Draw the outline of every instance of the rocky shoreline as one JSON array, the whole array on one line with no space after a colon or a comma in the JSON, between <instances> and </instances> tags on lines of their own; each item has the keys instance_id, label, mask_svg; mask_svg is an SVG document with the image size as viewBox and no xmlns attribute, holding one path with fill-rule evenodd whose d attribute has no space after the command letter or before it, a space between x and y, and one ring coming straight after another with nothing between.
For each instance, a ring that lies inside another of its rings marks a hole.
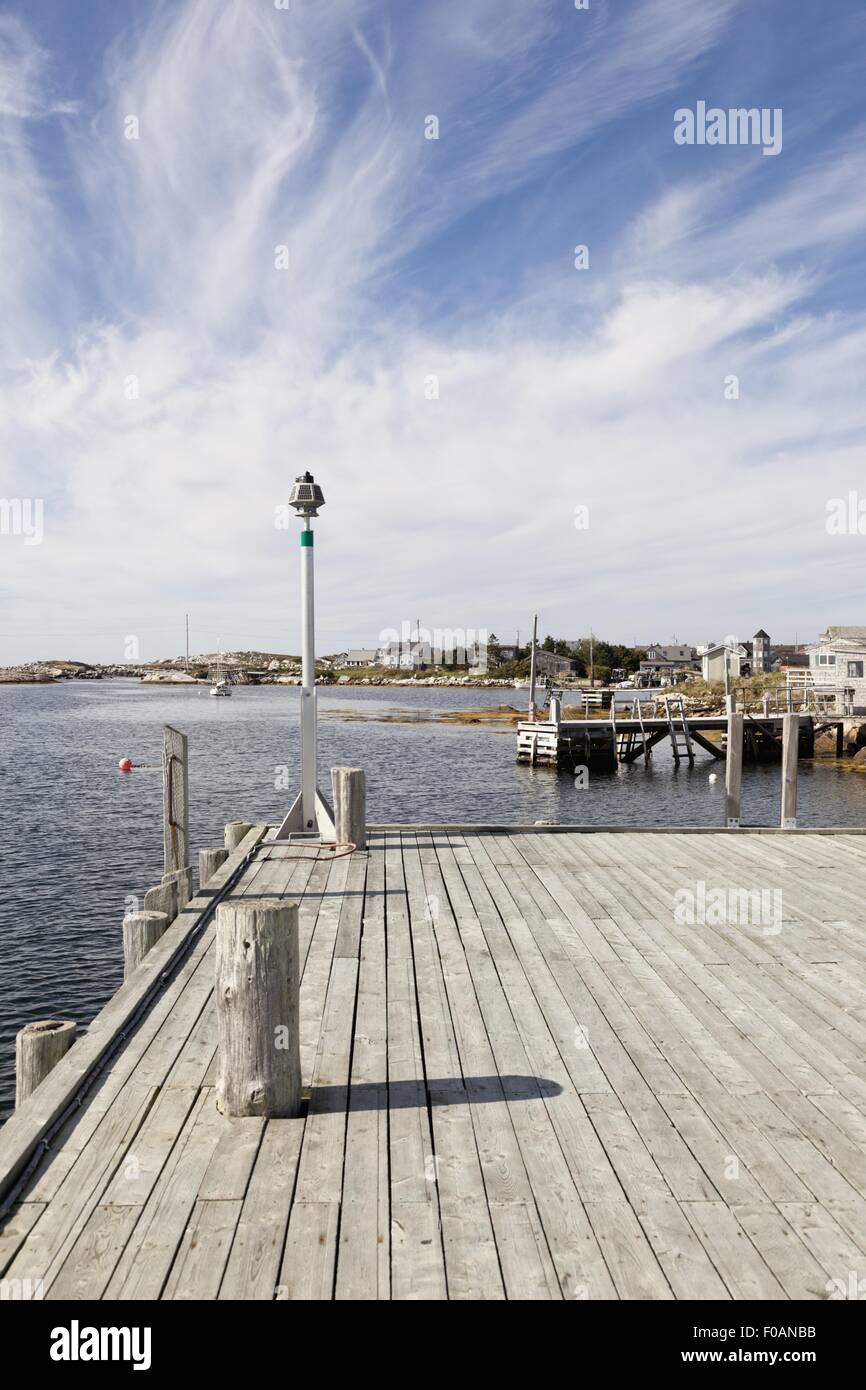
<instances>
[{"instance_id":1,"label":"rocky shoreline","mask_svg":"<svg viewBox=\"0 0 866 1390\"><path fill-rule=\"evenodd\" d=\"M67 660L55 662L33 662L0 669L0 684L56 684L66 680L131 679L147 685L209 685L207 669L217 658L191 658L191 671L186 671L184 661L164 662L138 665L128 664L105 665ZM317 683L322 686L483 687L514 688L513 680L485 676L451 675L410 676L398 675L356 675L325 669L317 671ZM272 657L263 664L246 662L234 654L224 658L232 683L241 686L264 685L301 685L299 663L289 659Z\"/></svg>"}]
</instances>

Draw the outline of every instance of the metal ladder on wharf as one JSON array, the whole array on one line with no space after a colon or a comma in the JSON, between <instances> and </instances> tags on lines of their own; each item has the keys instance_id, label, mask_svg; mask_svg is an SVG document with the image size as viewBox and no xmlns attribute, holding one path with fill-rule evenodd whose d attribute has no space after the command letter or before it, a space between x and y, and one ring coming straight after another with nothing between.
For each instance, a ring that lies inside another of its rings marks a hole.
<instances>
[{"instance_id":1,"label":"metal ladder on wharf","mask_svg":"<svg viewBox=\"0 0 866 1390\"><path fill-rule=\"evenodd\" d=\"M690 765L694 764L694 753L682 696L664 696L665 715L668 722L672 749L675 763L679 764L684 756L688 759Z\"/></svg>"},{"instance_id":2,"label":"metal ladder on wharf","mask_svg":"<svg viewBox=\"0 0 866 1390\"><path fill-rule=\"evenodd\" d=\"M641 712L641 703L635 698L620 704L620 719L639 720L639 734L637 728L617 728L616 717L616 695L610 704L610 723L613 729L613 739L617 763L633 763L640 745L646 749L646 734L644 728L644 717Z\"/></svg>"}]
</instances>

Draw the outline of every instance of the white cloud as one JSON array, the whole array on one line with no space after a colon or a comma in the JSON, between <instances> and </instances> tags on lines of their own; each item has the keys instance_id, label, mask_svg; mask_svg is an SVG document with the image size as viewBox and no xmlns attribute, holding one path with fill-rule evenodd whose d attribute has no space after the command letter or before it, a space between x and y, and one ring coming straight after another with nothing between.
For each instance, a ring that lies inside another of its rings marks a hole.
<instances>
[{"instance_id":1,"label":"white cloud","mask_svg":"<svg viewBox=\"0 0 866 1390\"><path fill-rule=\"evenodd\" d=\"M183 611L193 612L193 645L296 647L295 538L273 528L273 511L304 467L320 476L329 500L319 525L320 647L367 641L418 612L430 626L491 626L502 636L539 605L544 627L575 636L590 626L615 638L701 637L750 625L817 627L831 620L812 576L823 573L829 592L857 591L858 549L823 532L825 498L857 485L864 415L859 379L866 325L862 314L818 315L812 301L821 265L787 265L782 254L816 246L799 215L812 209L826 238L842 243L862 229L862 198L851 151L731 218L729 181L677 186L623 231L620 254L596 291L589 280L579 327L564 306L575 282L540 266L534 295L479 312L461 337L425 324L415 299L392 279L405 252L498 189L514 186L553 153L671 85L719 38L737 5L645 4L634 23L588 32L594 58L586 69L555 71L545 92L529 91L553 9L539 5L524 27L496 23L498 4L428 8L407 60L376 6L342 4L283 12L193 0L170 9L105 57L105 103L69 124L69 175L85 208L79 224L51 198L26 127L45 102L45 74L9 100L4 171L24 192L4 261L5 373L0 385L3 494L46 497L45 544L27 550L0 539L7 626L1 660L62 654L121 658L125 635L139 632L146 657L178 649ZM72 229L98 293L98 313L70 318L64 255L39 265L46 224ZM437 185L422 135L425 72L435 74L443 94L443 139L454 139ZM501 128L473 124L466 113L493 110L503 95ZM574 505L590 504L590 531L574 531ZM740 401L723 400L723 379L740 374ZM124 140L123 117L139 116L140 140ZM290 247L290 271L273 268L276 244ZM439 400L425 400L425 377L439 376ZM137 400L124 393L131 375L141 386Z\"/></svg>"}]
</instances>

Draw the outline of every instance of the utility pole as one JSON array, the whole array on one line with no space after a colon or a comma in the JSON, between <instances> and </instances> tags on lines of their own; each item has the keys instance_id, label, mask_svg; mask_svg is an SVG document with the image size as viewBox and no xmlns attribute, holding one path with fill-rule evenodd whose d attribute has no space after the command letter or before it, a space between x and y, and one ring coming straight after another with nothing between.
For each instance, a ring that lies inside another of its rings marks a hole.
<instances>
[{"instance_id":1,"label":"utility pole","mask_svg":"<svg viewBox=\"0 0 866 1390\"><path fill-rule=\"evenodd\" d=\"M530 690L529 711L530 719L534 721L536 717L536 702L535 698L536 680L536 649L537 627L537 613L533 619L532 638L530 660Z\"/></svg>"},{"instance_id":2,"label":"utility pole","mask_svg":"<svg viewBox=\"0 0 866 1390\"><path fill-rule=\"evenodd\" d=\"M594 684L594 640L592 631L591 629L590 638L590 682L591 688Z\"/></svg>"},{"instance_id":3,"label":"utility pole","mask_svg":"<svg viewBox=\"0 0 866 1390\"><path fill-rule=\"evenodd\" d=\"M186 613L186 672L189 673L189 615Z\"/></svg>"}]
</instances>

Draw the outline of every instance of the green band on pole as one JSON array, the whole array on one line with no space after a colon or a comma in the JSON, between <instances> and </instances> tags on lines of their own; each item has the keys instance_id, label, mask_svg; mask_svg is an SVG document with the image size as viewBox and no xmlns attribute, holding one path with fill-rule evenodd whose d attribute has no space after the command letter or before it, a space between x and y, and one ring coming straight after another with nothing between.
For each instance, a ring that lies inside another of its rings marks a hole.
<instances>
[{"instance_id":1,"label":"green band on pole","mask_svg":"<svg viewBox=\"0 0 866 1390\"><path fill-rule=\"evenodd\" d=\"M302 530L300 534L301 538L301 547L312 547L314 542L313 543L314 532L311 530Z\"/></svg>"}]
</instances>

